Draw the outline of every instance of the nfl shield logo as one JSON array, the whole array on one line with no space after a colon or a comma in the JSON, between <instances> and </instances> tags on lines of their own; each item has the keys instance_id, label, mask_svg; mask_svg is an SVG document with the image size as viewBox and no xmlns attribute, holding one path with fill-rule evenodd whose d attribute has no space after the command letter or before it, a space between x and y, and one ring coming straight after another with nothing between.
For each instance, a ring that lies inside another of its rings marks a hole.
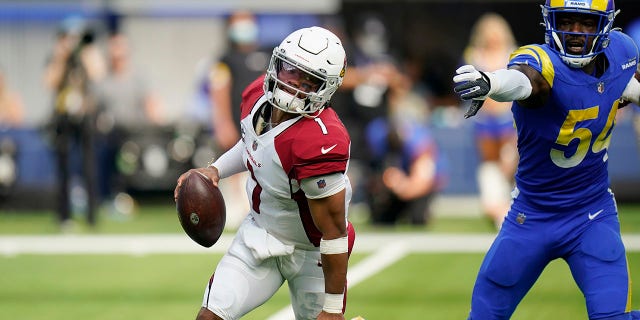
<instances>
[{"instance_id":1,"label":"nfl shield logo","mask_svg":"<svg viewBox=\"0 0 640 320\"><path fill-rule=\"evenodd\" d=\"M605 88L604 89L604 84L603 82L599 82L597 86L597 89L598 93L602 94L603 93Z\"/></svg>"},{"instance_id":2,"label":"nfl shield logo","mask_svg":"<svg viewBox=\"0 0 640 320\"><path fill-rule=\"evenodd\" d=\"M524 224L524 223L526 219L526 215L523 213L518 213L517 218L516 216L516 221L520 224Z\"/></svg>"},{"instance_id":3,"label":"nfl shield logo","mask_svg":"<svg viewBox=\"0 0 640 320\"><path fill-rule=\"evenodd\" d=\"M252 147L253 151L256 151L258 146L257 141L254 140L252 144Z\"/></svg>"},{"instance_id":4,"label":"nfl shield logo","mask_svg":"<svg viewBox=\"0 0 640 320\"><path fill-rule=\"evenodd\" d=\"M322 188L326 187L326 181L324 179L320 179L322 180L317 181L317 185L319 189L324 189Z\"/></svg>"}]
</instances>

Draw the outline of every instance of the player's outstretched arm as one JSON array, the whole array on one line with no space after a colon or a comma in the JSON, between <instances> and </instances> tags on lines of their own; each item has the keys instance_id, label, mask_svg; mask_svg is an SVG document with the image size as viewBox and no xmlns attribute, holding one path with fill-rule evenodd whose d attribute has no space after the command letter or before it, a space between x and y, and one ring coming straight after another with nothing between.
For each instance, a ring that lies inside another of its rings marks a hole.
<instances>
[{"instance_id":1,"label":"player's outstretched arm","mask_svg":"<svg viewBox=\"0 0 640 320\"><path fill-rule=\"evenodd\" d=\"M526 74L516 68L510 69L502 69L492 72L484 72L477 70L473 65L464 65L456 70L456 74L453 79L456 85L453 90L464 100L473 100L472 108L467 113L465 117L473 116L481 106L481 102L488 98L501 102L521 100L529 99L533 91L533 85L528 74Z\"/></svg>"}]
</instances>

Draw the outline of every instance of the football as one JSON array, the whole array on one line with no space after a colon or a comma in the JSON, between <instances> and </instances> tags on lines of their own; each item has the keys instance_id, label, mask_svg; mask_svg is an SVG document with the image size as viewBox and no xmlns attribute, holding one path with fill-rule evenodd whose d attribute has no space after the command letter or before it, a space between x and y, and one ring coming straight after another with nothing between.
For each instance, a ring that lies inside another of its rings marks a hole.
<instances>
[{"instance_id":1,"label":"football","mask_svg":"<svg viewBox=\"0 0 640 320\"><path fill-rule=\"evenodd\" d=\"M222 234L226 220L226 208L224 199L220 190L212 184L208 178L198 172L194 172L186 177L179 188L176 200L176 206L180 223L183 229L188 236L197 243L205 247L210 247L216 243Z\"/></svg>"}]
</instances>

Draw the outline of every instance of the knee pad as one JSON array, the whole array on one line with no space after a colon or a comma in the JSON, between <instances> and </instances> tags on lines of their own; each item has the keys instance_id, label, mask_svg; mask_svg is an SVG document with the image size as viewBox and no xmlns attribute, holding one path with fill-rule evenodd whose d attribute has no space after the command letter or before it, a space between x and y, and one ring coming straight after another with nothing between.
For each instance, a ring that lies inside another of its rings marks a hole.
<instances>
[{"instance_id":1,"label":"knee pad","mask_svg":"<svg viewBox=\"0 0 640 320\"><path fill-rule=\"evenodd\" d=\"M503 287L509 287L515 285L521 278L523 274L523 269L521 265L521 254L527 251L522 249L519 244L511 239L503 238L496 241L494 252L509 252L512 254L508 258L503 257L499 259L491 252L485 267L483 271L488 279Z\"/></svg>"},{"instance_id":2,"label":"knee pad","mask_svg":"<svg viewBox=\"0 0 640 320\"><path fill-rule=\"evenodd\" d=\"M620 234L606 223L602 222L596 222L583 234L583 238L581 246L581 251L585 254L595 258L601 261L611 262L624 258L624 246Z\"/></svg>"}]
</instances>

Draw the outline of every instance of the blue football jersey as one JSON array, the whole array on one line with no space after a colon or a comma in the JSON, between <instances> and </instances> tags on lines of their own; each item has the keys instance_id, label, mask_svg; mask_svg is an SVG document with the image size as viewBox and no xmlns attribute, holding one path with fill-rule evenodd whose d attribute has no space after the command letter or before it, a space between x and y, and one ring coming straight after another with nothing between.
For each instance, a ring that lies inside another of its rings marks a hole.
<instances>
[{"instance_id":1,"label":"blue football jersey","mask_svg":"<svg viewBox=\"0 0 640 320\"><path fill-rule=\"evenodd\" d=\"M525 108L514 102L512 109L518 136L518 148L520 159L516 176L514 207L518 210L569 211L577 209L588 203L592 205L611 200L609 192L608 163L607 149L610 141L620 98L626 86L633 75L638 61L638 50L631 38L620 32L615 31L610 33L610 42L605 52L609 65L605 73L599 77L587 74L578 68L571 68L545 45L529 45L521 47L511 55L509 66L527 64L541 73L551 87L551 95L545 104L538 108Z\"/></svg>"}]
</instances>

